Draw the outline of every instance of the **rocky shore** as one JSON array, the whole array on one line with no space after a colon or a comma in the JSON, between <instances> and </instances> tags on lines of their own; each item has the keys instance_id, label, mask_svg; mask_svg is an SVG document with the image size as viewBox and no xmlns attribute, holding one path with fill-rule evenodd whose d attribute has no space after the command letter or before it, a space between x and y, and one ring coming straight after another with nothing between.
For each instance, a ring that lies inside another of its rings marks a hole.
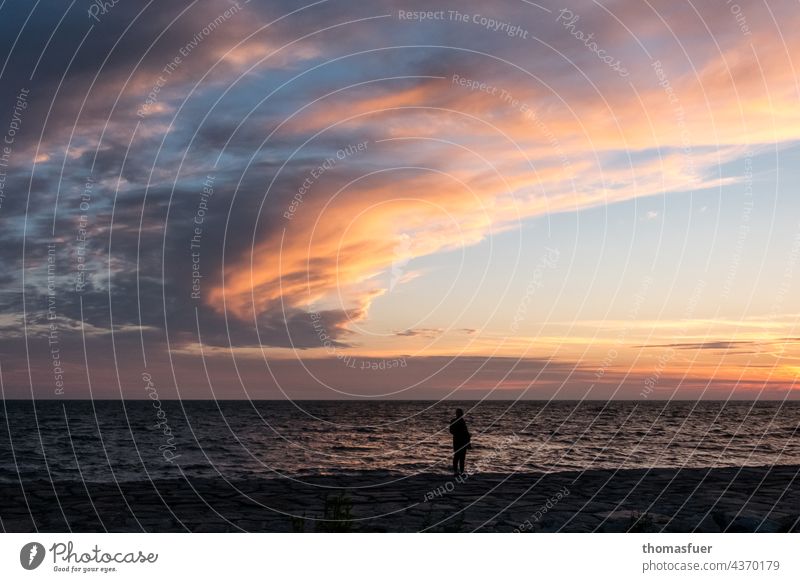
<instances>
[{"instance_id":1,"label":"rocky shore","mask_svg":"<svg viewBox=\"0 0 800 582\"><path fill-rule=\"evenodd\" d=\"M402 532L625 532L777 532L800 531L800 466L699 469L601 470L547 474L474 474L455 479L447 475L423 474L407 477L378 472L306 478L301 481L281 478L240 481L217 479L189 479L118 483L30 482L23 484L0 484L0 528L8 532L173 532L308 532L323 531Z\"/></svg>"}]
</instances>

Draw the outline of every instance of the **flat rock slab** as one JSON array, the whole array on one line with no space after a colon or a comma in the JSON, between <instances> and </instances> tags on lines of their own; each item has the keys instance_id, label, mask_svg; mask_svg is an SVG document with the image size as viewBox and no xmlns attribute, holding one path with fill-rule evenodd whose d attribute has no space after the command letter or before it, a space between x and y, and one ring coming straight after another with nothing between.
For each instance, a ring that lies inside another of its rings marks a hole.
<instances>
[{"instance_id":1,"label":"flat rock slab","mask_svg":"<svg viewBox=\"0 0 800 582\"><path fill-rule=\"evenodd\" d=\"M0 484L0 526L7 532L132 532L218 532L241 531L286 532L341 531L406 532L425 531L450 532L488 531L509 532L567 531L572 532L775 532L800 531L800 466L594 471L547 474L474 474L455 481L450 475L422 474L409 477L378 472L307 478L301 480L273 479L230 481L209 479L111 483L50 482L34 481L22 484Z\"/></svg>"}]
</instances>

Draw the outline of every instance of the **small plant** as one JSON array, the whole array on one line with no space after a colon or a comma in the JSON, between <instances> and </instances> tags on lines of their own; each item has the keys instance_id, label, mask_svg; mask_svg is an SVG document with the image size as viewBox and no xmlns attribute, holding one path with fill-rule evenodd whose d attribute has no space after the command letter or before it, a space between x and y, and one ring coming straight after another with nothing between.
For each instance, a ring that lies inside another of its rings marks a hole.
<instances>
[{"instance_id":1,"label":"small plant","mask_svg":"<svg viewBox=\"0 0 800 582\"><path fill-rule=\"evenodd\" d=\"M323 517L317 522L316 531L329 533L340 532L350 532L353 528L352 501L346 492L342 492L332 498L325 496Z\"/></svg>"}]
</instances>

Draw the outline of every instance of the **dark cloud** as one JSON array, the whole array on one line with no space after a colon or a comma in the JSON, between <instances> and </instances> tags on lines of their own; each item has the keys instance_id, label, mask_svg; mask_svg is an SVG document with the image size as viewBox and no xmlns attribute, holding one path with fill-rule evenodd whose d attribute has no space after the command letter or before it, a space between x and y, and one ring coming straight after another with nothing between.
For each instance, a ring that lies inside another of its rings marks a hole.
<instances>
[{"instance_id":1,"label":"dark cloud","mask_svg":"<svg viewBox=\"0 0 800 582\"><path fill-rule=\"evenodd\" d=\"M757 345L762 342L736 340L738 341L715 341L692 343L692 342L649 345L635 346L638 348L669 348L683 350L737 350L744 347Z\"/></svg>"},{"instance_id":2,"label":"dark cloud","mask_svg":"<svg viewBox=\"0 0 800 582\"><path fill-rule=\"evenodd\" d=\"M445 331L441 328L413 328L401 331L397 331L394 335L402 337L413 337L418 336L430 338L438 337Z\"/></svg>"}]
</instances>

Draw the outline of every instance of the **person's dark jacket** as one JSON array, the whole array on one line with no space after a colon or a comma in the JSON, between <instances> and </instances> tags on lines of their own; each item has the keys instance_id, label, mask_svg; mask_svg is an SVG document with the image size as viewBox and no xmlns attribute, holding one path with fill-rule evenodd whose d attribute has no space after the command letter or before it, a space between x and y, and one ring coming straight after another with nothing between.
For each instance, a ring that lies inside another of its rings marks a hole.
<instances>
[{"instance_id":1,"label":"person's dark jacket","mask_svg":"<svg viewBox=\"0 0 800 582\"><path fill-rule=\"evenodd\" d=\"M464 419L463 417L451 420L450 425L450 431L453 436L453 450L457 451L470 445L471 437Z\"/></svg>"}]
</instances>

